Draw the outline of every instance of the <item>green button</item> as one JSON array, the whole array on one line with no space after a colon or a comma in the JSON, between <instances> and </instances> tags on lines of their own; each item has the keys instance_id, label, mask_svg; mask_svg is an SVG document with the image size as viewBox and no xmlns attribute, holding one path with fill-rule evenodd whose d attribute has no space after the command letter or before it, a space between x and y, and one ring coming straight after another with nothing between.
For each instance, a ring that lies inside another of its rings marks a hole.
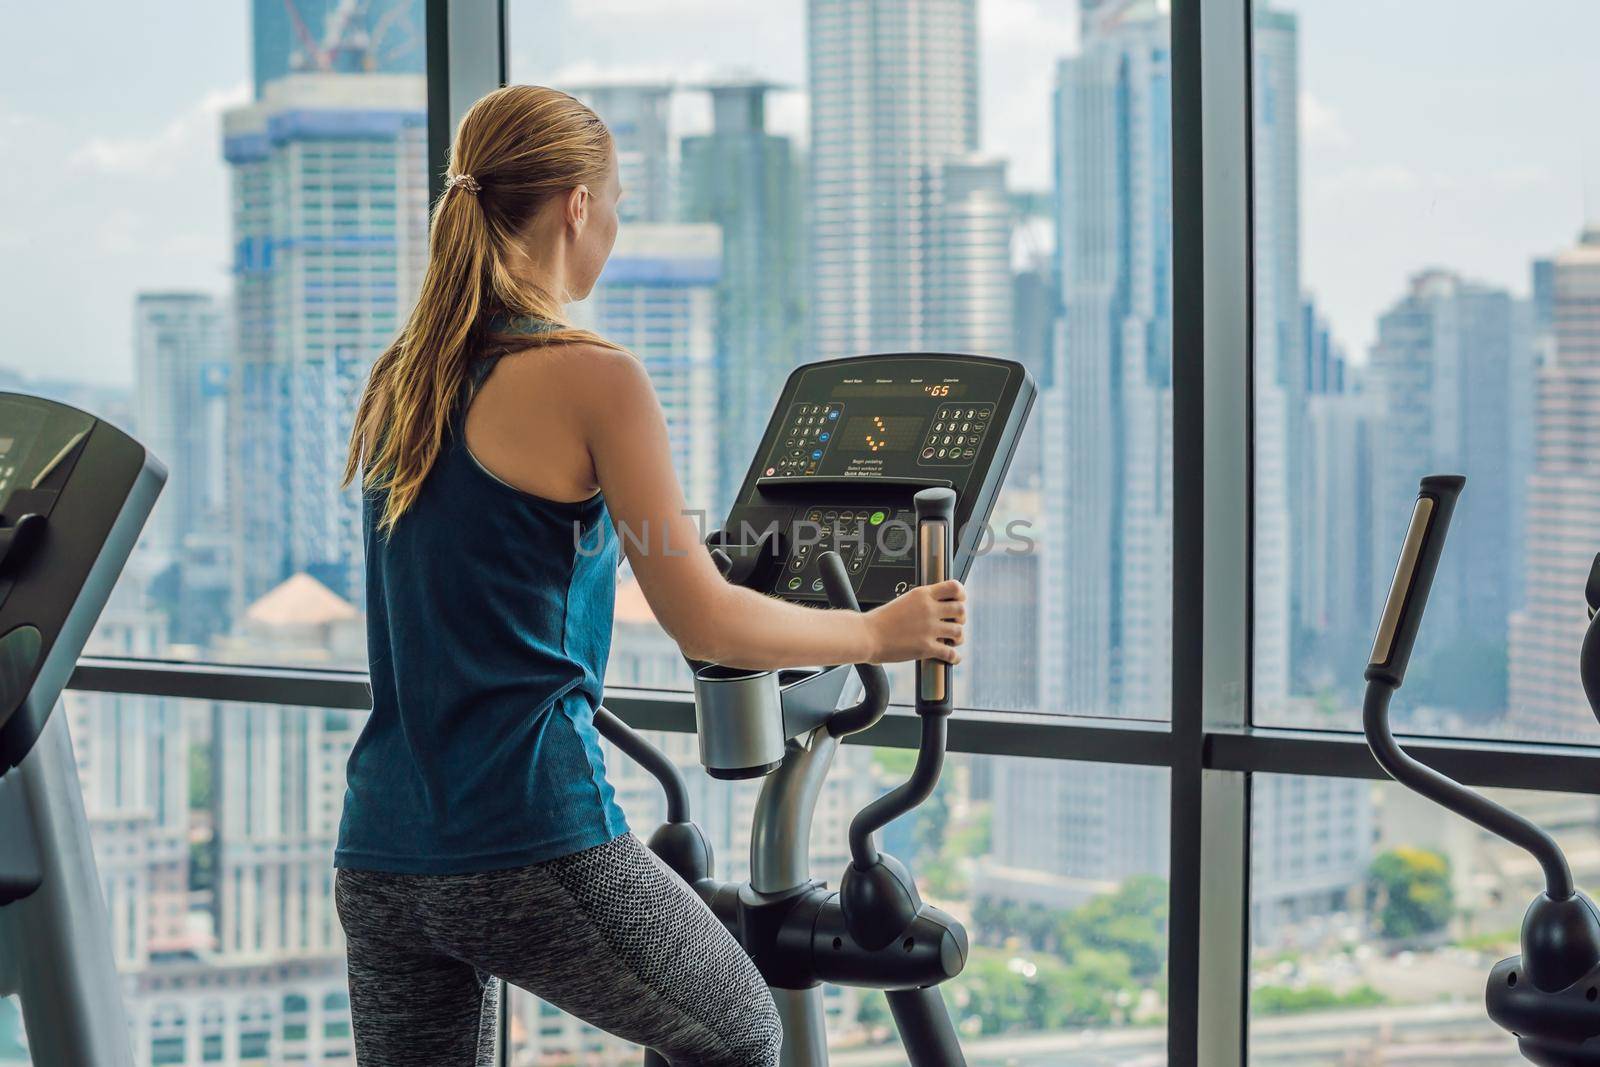
<instances>
[{"instance_id":1,"label":"green button","mask_svg":"<svg viewBox=\"0 0 1600 1067\"><path fill-rule=\"evenodd\" d=\"M798 577L794 577L789 580L788 587L791 590L798 590L802 583L802 579Z\"/></svg>"},{"instance_id":2,"label":"green button","mask_svg":"<svg viewBox=\"0 0 1600 1067\"><path fill-rule=\"evenodd\" d=\"M886 518L886 513L880 510L872 513L869 520L870 524L874 526L880 525Z\"/></svg>"}]
</instances>

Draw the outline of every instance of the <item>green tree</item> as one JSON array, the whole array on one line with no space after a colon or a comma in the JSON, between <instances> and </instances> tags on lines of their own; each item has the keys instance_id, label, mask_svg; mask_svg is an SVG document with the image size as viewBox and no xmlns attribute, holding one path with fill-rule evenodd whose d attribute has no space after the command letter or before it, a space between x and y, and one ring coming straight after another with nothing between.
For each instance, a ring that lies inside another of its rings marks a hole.
<instances>
[{"instance_id":1,"label":"green tree","mask_svg":"<svg viewBox=\"0 0 1600 1067\"><path fill-rule=\"evenodd\" d=\"M1136 989L1125 957L1086 949L1069 961L1041 953L1021 955L985 950L973 954L959 983L954 1011L963 1019L976 1019L981 1033L989 1035L1015 1031L1034 1031L1079 1026L1107 1025L1125 1020L1126 1008Z\"/></svg>"},{"instance_id":2,"label":"green tree","mask_svg":"<svg viewBox=\"0 0 1600 1067\"><path fill-rule=\"evenodd\" d=\"M1061 918L1056 936L1064 954L1074 959L1083 948L1118 955L1128 960L1132 976L1142 981L1148 981L1160 975L1166 962L1168 899L1166 883L1156 876L1137 876L1127 880L1115 892L1098 897Z\"/></svg>"},{"instance_id":3,"label":"green tree","mask_svg":"<svg viewBox=\"0 0 1600 1067\"><path fill-rule=\"evenodd\" d=\"M884 997L875 991L867 990L863 992L857 1008L856 1021L860 1026L875 1038L892 1026L892 1017L889 1011Z\"/></svg>"},{"instance_id":4,"label":"green tree","mask_svg":"<svg viewBox=\"0 0 1600 1067\"><path fill-rule=\"evenodd\" d=\"M1383 853L1374 859L1368 873L1367 896L1369 912L1376 911L1382 936L1387 939L1402 940L1420 937L1444 929L1455 909L1450 863L1442 853L1417 848L1402 847Z\"/></svg>"},{"instance_id":5,"label":"green tree","mask_svg":"<svg viewBox=\"0 0 1600 1067\"><path fill-rule=\"evenodd\" d=\"M1364 984L1342 994L1324 986L1310 986L1302 988L1279 986L1263 986L1252 993L1251 1008L1254 1013L1265 1016L1290 1014L1329 1009L1379 1006L1387 1002L1387 997L1369 985Z\"/></svg>"}]
</instances>

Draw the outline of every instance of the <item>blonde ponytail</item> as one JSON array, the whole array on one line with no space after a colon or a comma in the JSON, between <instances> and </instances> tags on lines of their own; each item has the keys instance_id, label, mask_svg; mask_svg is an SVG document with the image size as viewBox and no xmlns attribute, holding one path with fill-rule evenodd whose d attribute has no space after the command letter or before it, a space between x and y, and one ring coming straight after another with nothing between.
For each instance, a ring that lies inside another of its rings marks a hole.
<instances>
[{"instance_id":1,"label":"blonde ponytail","mask_svg":"<svg viewBox=\"0 0 1600 1067\"><path fill-rule=\"evenodd\" d=\"M570 326L556 296L530 286L509 269L516 242L535 210L550 197L584 184L599 186L610 165L610 134L598 116L576 99L547 87L515 86L496 90L474 104L461 121L452 149L447 187L433 207L429 259L417 303L393 344L375 361L357 410L344 473L345 487L360 477L365 490L385 493L380 529L387 533L414 502L441 451L473 366L492 346L588 343L617 348L597 335ZM512 339L494 334L489 324L494 316L529 316L550 322L554 328L534 336Z\"/></svg>"}]
</instances>

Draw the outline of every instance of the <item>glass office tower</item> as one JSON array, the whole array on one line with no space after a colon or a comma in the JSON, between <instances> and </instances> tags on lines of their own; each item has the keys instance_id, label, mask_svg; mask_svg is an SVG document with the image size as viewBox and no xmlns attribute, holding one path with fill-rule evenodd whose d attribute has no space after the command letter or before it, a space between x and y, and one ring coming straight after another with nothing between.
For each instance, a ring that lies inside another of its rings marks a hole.
<instances>
[{"instance_id":1,"label":"glass office tower","mask_svg":"<svg viewBox=\"0 0 1600 1067\"><path fill-rule=\"evenodd\" d=\"M409 75L294 74L268 85L262 101L229 111L224 118L224 152L233 174L234 273L236 317L234 441L235 533L242 547L234 559L234 614L291 575L304 571L351 601L360 601L362 545L356 496L339 486L356 401L372 362L394 337L417 294L426 257L426 183L423 79Z\"/></svg>"},{"instance_id":2,"label":"glass office tower","mask_svg":"<svg viewBox=\"0 0 1600 1067\"><path fill-rule=\"evenodd\" d=\"M937 220L943 164L978 150L977 0L808 0L807 55L811 111L810 203L811 207L811 358L830 358L867 352L916 350L930 343L929 316L937 287Z\"/></svg>"}]
</instances>

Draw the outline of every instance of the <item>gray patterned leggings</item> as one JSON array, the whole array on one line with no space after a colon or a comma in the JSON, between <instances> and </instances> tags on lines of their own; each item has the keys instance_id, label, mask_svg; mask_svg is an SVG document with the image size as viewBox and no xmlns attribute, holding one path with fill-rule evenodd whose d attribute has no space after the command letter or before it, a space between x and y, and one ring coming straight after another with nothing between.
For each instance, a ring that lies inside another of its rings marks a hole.
<instances>
[{"instance_id":1,"label":"gray patterned leggings","mask_svg":"<svg viewBox=\"0 0 1600 1067\"><path fill-rule=\"evenodd\" d=\"M770 993L744 951L689 888L630 833L604 845L534 866L475 874L426 876L340 869L334 894L349 948L349 987L359 1067L466 1067L486 1062L494 1027L493 975L605 1030L660 1053L676 1065L771 1067L777 1064L782 1031Z\"/></svg>"}]
</instances>

